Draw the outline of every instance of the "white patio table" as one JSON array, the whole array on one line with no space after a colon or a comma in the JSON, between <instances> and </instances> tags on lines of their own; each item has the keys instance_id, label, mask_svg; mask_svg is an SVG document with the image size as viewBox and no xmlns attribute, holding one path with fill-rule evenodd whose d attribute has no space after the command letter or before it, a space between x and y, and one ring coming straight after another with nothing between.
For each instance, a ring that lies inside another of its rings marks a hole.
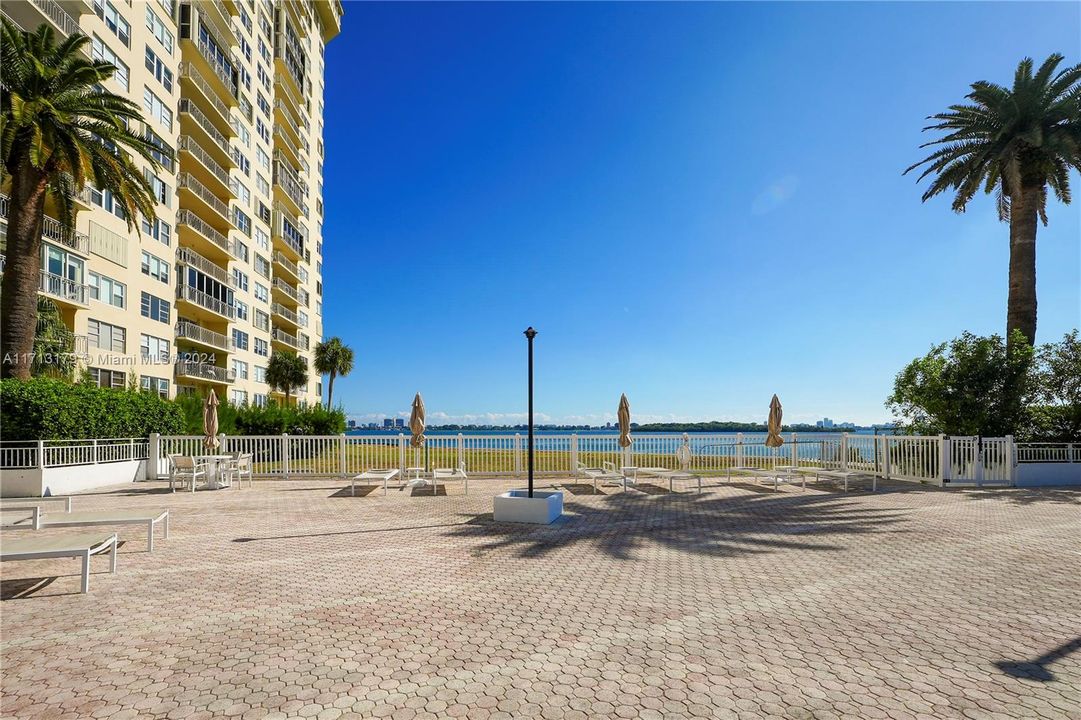
<instances>
[{"instance_id":1,"label":"white patio table","mask_svg":"<svg viewBox=\"0 0 1081 720\"><path fill-rule=\"evenodd\" d=\"M223 466L229 461L234 459L232 455L226 454L214 454L210 455L201 455L193 456L196 462L206 463L207 467L207 481L204 489L220 489L227 486L221 482L221 478L223 471Z\"/></svg>"}]
</instances>

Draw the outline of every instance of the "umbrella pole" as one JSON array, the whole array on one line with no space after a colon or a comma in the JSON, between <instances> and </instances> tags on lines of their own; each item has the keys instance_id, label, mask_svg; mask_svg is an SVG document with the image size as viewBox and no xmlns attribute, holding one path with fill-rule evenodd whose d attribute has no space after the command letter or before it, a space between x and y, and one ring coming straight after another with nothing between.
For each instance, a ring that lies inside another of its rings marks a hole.
<instances>
[{"instance_id":1,"label":"umbrella pole","mask_svg":"<svg viewBox=\"0 0 1081 720\"><path fill-rule=\"evenodd\" d=\"M534 494L534 439L533 386L533 342L537 332L530 326L525 332L528 342L528 460L528 497L532 498Z\"/></svg>"}]
</instances>

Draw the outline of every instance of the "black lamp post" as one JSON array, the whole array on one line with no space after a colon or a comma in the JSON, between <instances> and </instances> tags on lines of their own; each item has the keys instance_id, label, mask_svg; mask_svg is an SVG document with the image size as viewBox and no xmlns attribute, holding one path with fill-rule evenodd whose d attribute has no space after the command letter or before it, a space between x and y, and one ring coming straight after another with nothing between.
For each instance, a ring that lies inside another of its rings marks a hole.
<instances>
[{"instance_id":1,"label":"black lamp post","mask_svg":"<svg viewBox=\"0 0 1081 720\"><path fill-rule=\"evenodd\" d=\"M530 326L524 333L528 341L528 497L532 498L534 494L534 439L533 416L533 342L538 332Z\"/></svg>"}]
</instances>

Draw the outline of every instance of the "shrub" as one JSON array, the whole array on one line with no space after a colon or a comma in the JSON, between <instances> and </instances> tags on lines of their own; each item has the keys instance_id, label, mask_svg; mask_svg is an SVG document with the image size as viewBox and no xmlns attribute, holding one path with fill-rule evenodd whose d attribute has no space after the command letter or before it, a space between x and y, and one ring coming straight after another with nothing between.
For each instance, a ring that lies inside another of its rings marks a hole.
<instances>
[{"instance_id":1,"label":"shrub","mask_svg":"<svg viewBox=\"0 0 1081 720\"><path fill-rule=\"evenodd\" d=\"M126 437L148 437L151 433L176 434L184 430L183 413L175 403L148 392L101 388L83 383L75 384L53 378L35 378L25 381L11 379L0 381L0 436L5 440L39 440Z\"/></svg>"}]
</instances>

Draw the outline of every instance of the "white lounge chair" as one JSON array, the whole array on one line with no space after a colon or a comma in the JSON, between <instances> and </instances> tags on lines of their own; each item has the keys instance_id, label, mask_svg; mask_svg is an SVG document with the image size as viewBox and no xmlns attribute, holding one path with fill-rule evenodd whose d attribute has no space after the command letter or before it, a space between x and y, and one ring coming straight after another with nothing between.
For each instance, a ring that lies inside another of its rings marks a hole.
<instances>
[{"instance_id":1,"label":"white lounge chair","mask_svg":"<svg viewBox=\"0 0 1081 720\"><path fill-rule=\"evenodd\" d=\"M35 527L39 529L51 527L98 526L129 525L144 525L147 529L148 551L152 552L154 548L154 526L160 522L164 524L164 538L169 539L169 509L159 510L123 510L77 511L70 513L43 513L38 516Z\"/></svg>"},{"instance_id":2,"label":"white lounge chair","mask_svg":"<svg viewBox=\"0 0 1081 720\"><path fill-rule=\"evenodd\" d=\"M466 472L466 464L463 460L456 468L437 468L432 470L433 491L433 495L437 493L439 483L442 479L445 485L447 481L463 481L464 485L464 493L468 495L468 476Z\"/></svg>"},{"instance_id":3,"label":"white lounge chair","mask_svg":"<svg viewBox=\"0 0 1081 720\"><path fill-rule=\"evenodd\" d=\"M55 536L35 534L14 538L5 538L0 551L0 561L43 559L61 557L77 557L82 559L81 592L87 594L89 587L90 561L91 556L107 550L111 550L111 561L110 572L115 574L117 559L117 535L98 532Z\"/></svg>"},{"instance_id":4,"label":"white lounge chair","mask_svg":"<svg viewBox=\"0 0 1081 720\"><path fill-rule=\"evenodd\" d=\"M850 480L855 479L865 480L870 479L872 483L872 492L877 491L877 477L875 473L866 471L840 470L835 470L820 468L803 468L798 471L804 476L811 475L815 475L815 481L819 481L823 479L834 480L839 480L843 482L844 492L848 492L848 485Z\"/></svg>"},{"instance_id":5,"label":"white lounge chair","mask_svg":"<svg viewBox=\"0 0 1081 720\"><path fill-rule=\"evenodd\" d=\"M355 487L358 481L366 484L365 481L371 481L382 482L385 496L387 494L388 486L388 482L398 475L400 471L397 469L369 469L358 475L353 476L351 480L351 495L355 497Z\"/></svg>"},{"instance_id":6,"label":"white lounge chair","mask_svg":"<svg viewBox=\"0 0 1081 720\"><path fill-rule=\"evenodd\" d=\"M608 482L620 484L624 484L624 476L615 470L613 465L611 469L605 468L601 468L589 467L579 462L576 466L576 475L581 474L592 480L593 484L594 493L598 492L598 482L606 483Z\"/></svg>"},{"instance_id":7,"label":"white lounge chair","mask_svg":"<svg viewBox=\"0 0 1081 720\"><path fill-rule=\"evenodd\" d=\"M636 480L638 476L651 477L668 481L669 488L669 492L674 492L674 483L676 480L687 481L696 481L698 492L702 491L701 482L701 476L684 470L673 470L661 467L638 467L636 470Z\"/></svg>"},{"instance_id":8,"label":"white lounge chair","mask_svg":"<svg viewBox=\"0 0 1081 720\"><path fill-rule=\"evenodd\" d=\"M0 527L13 527L26 524L34 524L37 517L44 508L60 502L64 504L65 512L71 512L72 498L68 496L47 496L45 497L25 497L0 499Z\"/></svg>"},{"instance_id":9,"label":"white lounge chair","mask_svg":"<svg viewBox=\"0 0 1081 720\"><path fill-rule=\"evenodd\" d=\"M168 456L170 463L170 488L174 493L176 489L176 484L180 484L182 488L189 483L192 491L194 493L196 481L208 482L208 471L209 467L207 463L196 463L194 457L175 454Z\"/></svg>"}]
</instances>

